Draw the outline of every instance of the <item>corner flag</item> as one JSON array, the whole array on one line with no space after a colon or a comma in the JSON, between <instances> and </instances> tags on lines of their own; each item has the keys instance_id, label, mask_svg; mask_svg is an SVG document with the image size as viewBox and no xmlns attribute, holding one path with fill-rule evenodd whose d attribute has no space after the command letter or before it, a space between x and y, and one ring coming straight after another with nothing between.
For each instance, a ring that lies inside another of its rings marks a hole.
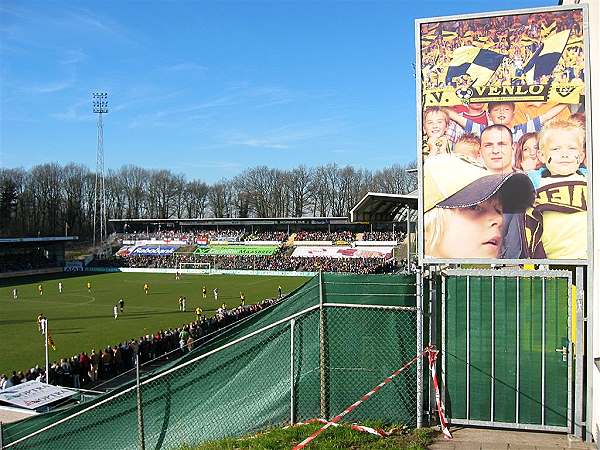
<instances>
[{"instance_id":1,"label":"corner flag","mask_svg":"<svg viewBox=\"0 0 600 450\"><path fill-rule=\"evenodd\" d=\"M53 338L49 332L48 333L48 346L50 346L54 352L56 349L55 343L53 339Z\"/></svg>"}]
</instances>

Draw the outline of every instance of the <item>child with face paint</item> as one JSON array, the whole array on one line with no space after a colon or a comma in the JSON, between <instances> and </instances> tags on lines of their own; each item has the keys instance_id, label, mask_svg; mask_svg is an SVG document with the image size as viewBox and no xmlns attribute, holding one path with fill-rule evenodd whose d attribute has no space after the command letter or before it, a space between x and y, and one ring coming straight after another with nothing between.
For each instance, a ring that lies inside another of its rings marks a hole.
<instances>
[{"instance_id":1,"label":"child with face paint","mask_svg":"<svg viewBox=\"0 0 600 450\"><path fill-rule=\"evenodd\" d=\"M572 119L548 122L539 134L539 154L543 167L528 174L536 189L536 199L533 207L527 214L528 239L532 256L536 258L561 259L587 259L587 169L580 167L585 146L585 132L580 123Z\"/></svg>"}]
</instances>

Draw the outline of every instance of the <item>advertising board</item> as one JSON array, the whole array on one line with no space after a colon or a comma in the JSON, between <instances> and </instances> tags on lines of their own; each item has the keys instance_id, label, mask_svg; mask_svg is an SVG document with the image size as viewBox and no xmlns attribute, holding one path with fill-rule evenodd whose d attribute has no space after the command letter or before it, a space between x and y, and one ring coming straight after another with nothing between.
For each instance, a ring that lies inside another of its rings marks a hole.
<instances>
[{"instance_id":1,"label":"advertising board","mask_svg":"<svg viewBox=\"0 0 600 450\"><path fill-rule=\"evenodd\" d=\"M538 263L587 264L591 216L591 147L588 133L591 128L586 86L587 10L584 5L417 20L416 27L418 75L417 79L419 143L418 149L420 204L420 259L425 262L525 263L534 260Z\"/></svg>"},{"instance_id":2,"label":"advertising board","mask_svg":"<svg viewBox=\"0 0 600 450\"><path fill-rule=\"evenodd\" d=\"M263 245L259 246L245 245L215 245L217 246L203 247L198 247L193 253L197 255L228 255L251 256L265 256L274 254L279 248L279 246L269 246Z\"/></svg>"},{"instance_id":3,"label":"advertising board","mask_svg":"<svg viewBox=\"0 0 600 450\"><path fill-rule=\"evenodd\" d=\"M347 246L348 247L332 246L303 246L299 247L296 247L292 255L294 257L315 257L338 258L387 258L392 257L393 247L365 247L359 248Z\"/></svg>"}]
</instances>

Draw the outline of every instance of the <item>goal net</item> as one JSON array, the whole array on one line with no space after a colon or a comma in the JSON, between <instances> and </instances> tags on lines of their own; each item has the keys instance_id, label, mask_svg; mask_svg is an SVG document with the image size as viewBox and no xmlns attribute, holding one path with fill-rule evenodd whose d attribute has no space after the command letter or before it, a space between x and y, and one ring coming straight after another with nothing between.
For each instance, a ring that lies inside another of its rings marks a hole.
<instances>
[{"instance_id":1,"label":"goal net","mask_svg":"<svg viewBox=\"0 0 600 450\"><path fill-rule=\"evenodd\" d=\"M211 272L211 264L208 262L180 262L178 268L181 272L185 269L193 269L200 270L204 273L206 273L210 274Z\"/></svg>"}]
</instances>

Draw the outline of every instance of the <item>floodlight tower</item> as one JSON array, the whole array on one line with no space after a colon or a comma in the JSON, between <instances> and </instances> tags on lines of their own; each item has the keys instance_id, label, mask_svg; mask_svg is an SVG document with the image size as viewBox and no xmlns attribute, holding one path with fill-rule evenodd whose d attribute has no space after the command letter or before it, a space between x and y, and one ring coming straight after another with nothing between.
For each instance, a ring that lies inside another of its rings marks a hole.
<instances>
[{"instance_id":1,"label":"floodlight tower","mask_svg":"<svg viewBox=\"0 0 600 450\"><path fill-rule=\"evenodd\" d=\"M103 135L103 114L108 113L108 94L105 92L96 92L92 94L93 113L97 114L97 154L95 179L94 200L93 237L93 245L96 246L96 226L99 212L99 235L101 243L106 239L106 208L104 158Z\"/></svg>"}]
</instances>

